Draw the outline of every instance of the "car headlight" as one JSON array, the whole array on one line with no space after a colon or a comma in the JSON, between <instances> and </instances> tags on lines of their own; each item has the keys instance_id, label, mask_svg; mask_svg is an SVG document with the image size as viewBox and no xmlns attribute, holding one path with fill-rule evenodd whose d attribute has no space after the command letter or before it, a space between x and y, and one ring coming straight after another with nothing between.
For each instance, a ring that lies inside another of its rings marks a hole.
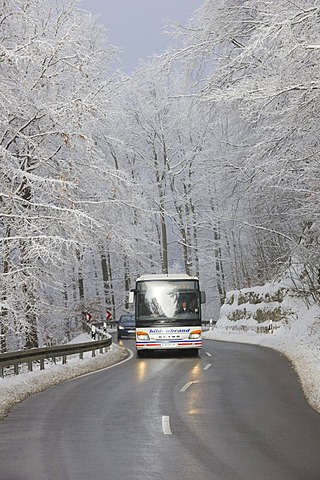
<instances>
[{"instance_id":1,"label":"car headlight","mask_svg":"<svg viewBox=\"0 0 320 480\"><path fill-rule=\"evenodd\" d=\"M122 326L117 327L121 330L124 330L124 327Z\"/></svg>"}]
</instances>

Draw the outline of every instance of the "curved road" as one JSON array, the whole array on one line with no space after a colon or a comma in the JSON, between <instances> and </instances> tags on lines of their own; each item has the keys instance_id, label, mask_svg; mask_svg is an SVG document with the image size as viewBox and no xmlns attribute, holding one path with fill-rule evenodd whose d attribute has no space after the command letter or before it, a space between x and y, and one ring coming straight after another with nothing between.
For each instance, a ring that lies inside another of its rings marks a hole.
<instances>
[{"instance_id":1,"label":"curved road","mask_svg":"<svg viewBox=\"0 0 320 480\"><path fill-rule=\"evenodd\" d=\"M132 359L115 367L68 382L31 397L12 409L11 413L0 424L0 478L4 480L131 480L320 480L320 416L308 406L301 391L297 377L284 357L271 350L249 345L206 341L199 357L170 353L138 359L135 354ZM133 349L132 340L124 340L123 344Z\"/></svg>"}]
</instances>

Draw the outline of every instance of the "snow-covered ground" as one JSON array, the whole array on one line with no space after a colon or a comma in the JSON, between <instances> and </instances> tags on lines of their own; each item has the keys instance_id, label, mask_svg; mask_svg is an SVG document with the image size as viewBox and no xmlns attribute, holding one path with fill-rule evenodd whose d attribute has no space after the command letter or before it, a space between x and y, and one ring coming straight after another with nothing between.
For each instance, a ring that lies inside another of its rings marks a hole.
<instances>
[{"instance_id":1,"label":"snow-covered ground","mask_svg":"<svg viewBox=\"0 0 320 480\"><path fill-rule=\"evenodd\" d=\"M241 324L245 324L248 322L235 321L228 321L224 307L222 307L221 314L216 326L203 334L203 338L227 341L256 344L271 348L281 352L290 360L299 377L305 396L311 407L320 413L320 310L319 306L315 305L308 307L300 299L289 296L285 296L281 305L285 309L292 312L285 321L273 322L274 328L273 333L257 333L252 330L239 330ZM252 320L247 323L252 325Z\"/></svg>"},{"instance_id":2,"label":"snow-covered ground","mask_svg":"<svg viewBox=\"0 0 320 480\"><path fill-rule=\"evenodd\" d=\"M112 344L109 351L103 354L97 353L97 357L92 357L90 352L84 353L84 357L81 361L78 355L68 357L68 362L66 365L58 364L46 364L45 370L22 373L17 376L11 376L4 379L0 378L0 419L7 415L12 406L20 402L32 394L40 392L50 387L79 376L103 369L130 358L129 352L125 349L115 344ZM89 334L84 333L75 338L71 343L80 343L92 340Z\"/></svg>"}]
</instances>

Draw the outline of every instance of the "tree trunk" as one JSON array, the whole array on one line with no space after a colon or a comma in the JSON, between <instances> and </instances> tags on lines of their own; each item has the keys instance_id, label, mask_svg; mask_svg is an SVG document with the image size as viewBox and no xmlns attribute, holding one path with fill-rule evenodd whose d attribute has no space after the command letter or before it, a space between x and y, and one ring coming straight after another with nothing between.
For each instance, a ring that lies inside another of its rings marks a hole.
<instances>
[{"instance_id":1,"label":"tree trunk","mask_svg":"<svg viewBox=\"0 0 320 480\"><path fill-rule=\"evenodd\" d=\"M109 275L109 270L106 253L102 250L100 254L101 258L101 263L103 282L104 293L105 305L105 309L111 308L110 307L110 302L111 304L110 295L110 289L109 280L110 282Z\"/></svg>"},{"instance_id":2,"label":"tree trunk","mask_svg":"<svg viewBox=\"0 0 320 480\"><path fill-rule=\"evenodd\" d=\"M129 260L127 256L128 255L124 255L124 260L123 258L124 266L124 278L125 298L125 309L128 310L129 310L129 305L128 300L129 300L128 296L130 289L130 278L129 273L130 275L130 269Z\"/></svg>"},{"instance_id":3,"label":"tree trunk","mask_svg":"<svg viewBox=\"0 0 320 480\"><path fill-rule=\"evenodd\" d=\"M221 250L221 240L220 229L219 225L214 227L215 254L215 265L218 293L219 291L220 304L223 305L225 299L226 293L224 273Z\"/></svg>"},{"instance_id":4,"label":"tree trunk","mask_svg":"<svg viewBox=\"0 0 320 480\"><path fill-rule=\"evenodd\" d=\"M84 300L84 283L82 270L82 266L81 264L83 257L83 256L78 248L76 254L77 257L78 263L78 286L80 302L82 303Z\"/></svg>"},{"instance_id":5,"label":"tree trunk","mask_svg":"<svg viewBox=\"0 0 320 480\"><path fill-rule=\"evenodd\" d=\"M0 353L3 353L7 352L7 338L6 340L7 328L6 323L8 315L8 311L5 307L0 307ZM3 241L3 271L4 277L8 274L9 270L9 255L7 241ZM3 289L3 293L1 297L1 302L5 303L6 299L6 288L4 284ZM6 233L6 237L10 236L10 230L7 226Z\"/></svg>"},{"instance_id":6,"label":"tree trunk","mask_svg":"<svg viewBox=\"0 0 320 480\"><path fill-rule=\"evenodd\" d=\"M24 293L26 325L25 332L26 337L25 340L25 349L37 348L39 347L37 327L37 321L36 316L34 312L35 304L35 299L33 294L33 290L25 284L23 286L23 293Z\"/></svg>"},{"instance_id":7,"label":"tree trunk","mask_svg":"<svg viewBox=\"0 0 320 480\"><path fill-rule=\"evenodd\" d=\"M161 229L162 247L162 273L168 273L168 249L167 232L167 228L165 218L165 213L163 209L161 209L160 214Z\"/></svg>"}]
</instances>

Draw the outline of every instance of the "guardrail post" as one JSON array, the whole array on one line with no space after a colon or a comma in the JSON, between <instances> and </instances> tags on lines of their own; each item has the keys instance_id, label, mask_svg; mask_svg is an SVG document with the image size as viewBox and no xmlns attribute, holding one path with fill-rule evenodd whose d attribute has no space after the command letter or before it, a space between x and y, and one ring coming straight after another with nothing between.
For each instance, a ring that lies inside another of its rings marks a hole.
<instances>
[{"instance_id":1,"label":"guardrail post","mask_svg":"<svg viewBox=\"0 0 320 480\"><path fill-rule=\"evenodd\" d=\"M40 359L40 370L44 370L45 366L44 365L44 359Z\"/></svg>"},{"instance_id":2,"label":"guardrail post","mask_svg":"<svg viewBox=\"0 0 320 480\"><path fill-rule=\"evenodd\" d=\"M14 374L16 375L20 374L19 373L18 363L14 363Z\"/></svg>"},{"instance_id":3,"label":"guardrail post","mask_svg":"<svg viewBox=\"0 0 320 480\"><path fill-rule=\"evenodd\" d=\"M67 363L67 359L66 355L63 355L62 358L62 363L63 365Z\"/></svg>"},{"instance_id":4,"label":"guardrail post","mask_svg":"<svg viewBox=\"0 0 320 480\"><path fill-rule=\"evenodd\" d=\"M29 360L28 363L28 371L31 372L33 371L33 364L32 360Z\"/></svg>"},{"instance_id":5,"label":"guardrail post","mask_svg":"<svg viewBox=\"0 0 320 480\"><path fill-rule=\"evenodd\" d=\"M95 357L96 356L96 352L94 348L92 351L92 357Z\"/></svg>"},{"instance_id":6,"label":"guardrail post","mask_svg":"<svg viewBox=\"0 0 320 480\"><path fill-rule=\"evenodd\" d=\"M83 352L80 352L79 355L79 359L83 359Z\"/></svg>"}]
</instances>

